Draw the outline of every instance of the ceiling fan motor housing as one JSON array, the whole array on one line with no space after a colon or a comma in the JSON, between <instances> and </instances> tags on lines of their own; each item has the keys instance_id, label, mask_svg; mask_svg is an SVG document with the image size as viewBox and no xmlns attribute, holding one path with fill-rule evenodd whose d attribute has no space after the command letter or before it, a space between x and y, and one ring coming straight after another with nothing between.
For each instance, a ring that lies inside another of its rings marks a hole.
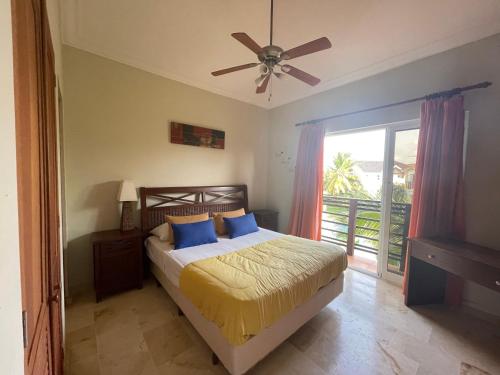
<instances>
[{"instance_id":1,"label":"ceiling fan motor housing","mask_svg":"<svg viewBox=\"0 0 500 375\"><path fill-rule=\"evenodd\" d=\"M283 49L277 46L273 45L269 45L262 48L262 51L258 55L259 61L266 65L271 72L275 65L279 63L282 59Z\"/></svg>"}]
</instances>

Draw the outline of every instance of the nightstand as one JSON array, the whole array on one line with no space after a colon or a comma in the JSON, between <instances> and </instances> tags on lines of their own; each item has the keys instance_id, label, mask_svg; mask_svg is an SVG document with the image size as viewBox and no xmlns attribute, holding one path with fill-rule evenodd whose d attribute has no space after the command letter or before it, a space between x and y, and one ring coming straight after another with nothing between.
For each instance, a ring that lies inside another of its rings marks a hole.
<instances>
[{"instance_id":1,"label":"nightstand","mask_svg":"<svg viewBox=\"0 0 500 375\"><path fill-rule=\"evenodd\" d=\"M94 268L94 283L96 294L96 301L99 302L103 297L117 292L135 288L142 288L143 278L143 262L142 239L142 232L138 228L125 232L118 230L111 230L92 233L91 239L93 248Z\"/></svg>"},{"instance_id":2,"label":"nightstand","mask_svg":"<svg viewBox=\"0 0 500 375\"><path fill-rule=\"evenodd\" d=\"M278 231L278 212L276 211L265 209L260 209L252 211L255 217L258 226L262 228L267 229L274 231Z\"/></svg>"}]
</instances>

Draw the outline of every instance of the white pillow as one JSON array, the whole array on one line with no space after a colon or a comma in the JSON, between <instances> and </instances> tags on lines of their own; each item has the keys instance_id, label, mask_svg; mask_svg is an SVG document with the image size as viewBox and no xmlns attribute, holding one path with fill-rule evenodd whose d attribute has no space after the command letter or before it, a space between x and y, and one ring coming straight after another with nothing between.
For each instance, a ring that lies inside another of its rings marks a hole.
<instances>
[{"instance_id":1,"label":"white pillow","mask_svg":"<svg viewBox=\"0 0 500 375\"><path fill-rule=\"evenodd\" d=\"M157 237L162 241L166 241L168 240L169 230L169 223L165 223L156 227L150 231L150 233Z\"/></svg>"}]
</instances>

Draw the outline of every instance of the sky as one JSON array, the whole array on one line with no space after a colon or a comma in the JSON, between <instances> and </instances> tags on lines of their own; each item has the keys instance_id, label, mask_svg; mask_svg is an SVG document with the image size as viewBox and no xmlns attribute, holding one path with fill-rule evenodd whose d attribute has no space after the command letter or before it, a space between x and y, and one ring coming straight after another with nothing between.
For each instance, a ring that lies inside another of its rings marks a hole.
<instances>
[{"instance_id":1,"label":"sky","mask_svg":"<svg viewBox=\"0 0 500 375\"><path fill-rule=\"evenodd\" d=\"M343 152L350 153L353 160L358 161L383 161L384 157L385 137L385 129L363 131L341 134L328 135L325 137L324 160L324 166L325 170L332 164L333 158L338 152ZM412 130L400 131L396 132L395 155L395 160L408 164L415 163L418 138L418 128Z\"/></svg>"},{"instance_id":2,"label":"sky","mask_svg":"<svg viewBox=\"0 0 500 375\"><path fill-rule=\"evenodd\" d=\"M325 137L324 160L324 166L326 170L332 163L334 157L337 153L342 152L351 154L351 159L359 161L383 161L384 157L385 131L384 129L377 130L365 131L354 133L338 134Z\"/></svg>"}]
</instances>

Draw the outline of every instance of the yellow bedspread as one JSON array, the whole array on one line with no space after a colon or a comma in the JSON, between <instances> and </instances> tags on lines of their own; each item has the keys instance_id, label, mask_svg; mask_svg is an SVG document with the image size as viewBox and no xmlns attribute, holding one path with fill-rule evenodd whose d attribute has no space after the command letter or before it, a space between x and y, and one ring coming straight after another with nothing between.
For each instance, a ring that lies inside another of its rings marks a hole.
<instances>
[{"instance_id":1,"label":"yellow bedspread","mask_svg":"<svg viewBox=\"0 0 500 375\"><path fill-rule=\"evenodd\" d=\"M194 262L186 266L182 271L180 277L180 289L200 311L204 317L216 324L231 344L240 345L310 298L321 288L340 275L347 266L347 256L341 247L290 236L285 236L278 239L271 240L239 251Z\"/></svg>"}]
</instances>

